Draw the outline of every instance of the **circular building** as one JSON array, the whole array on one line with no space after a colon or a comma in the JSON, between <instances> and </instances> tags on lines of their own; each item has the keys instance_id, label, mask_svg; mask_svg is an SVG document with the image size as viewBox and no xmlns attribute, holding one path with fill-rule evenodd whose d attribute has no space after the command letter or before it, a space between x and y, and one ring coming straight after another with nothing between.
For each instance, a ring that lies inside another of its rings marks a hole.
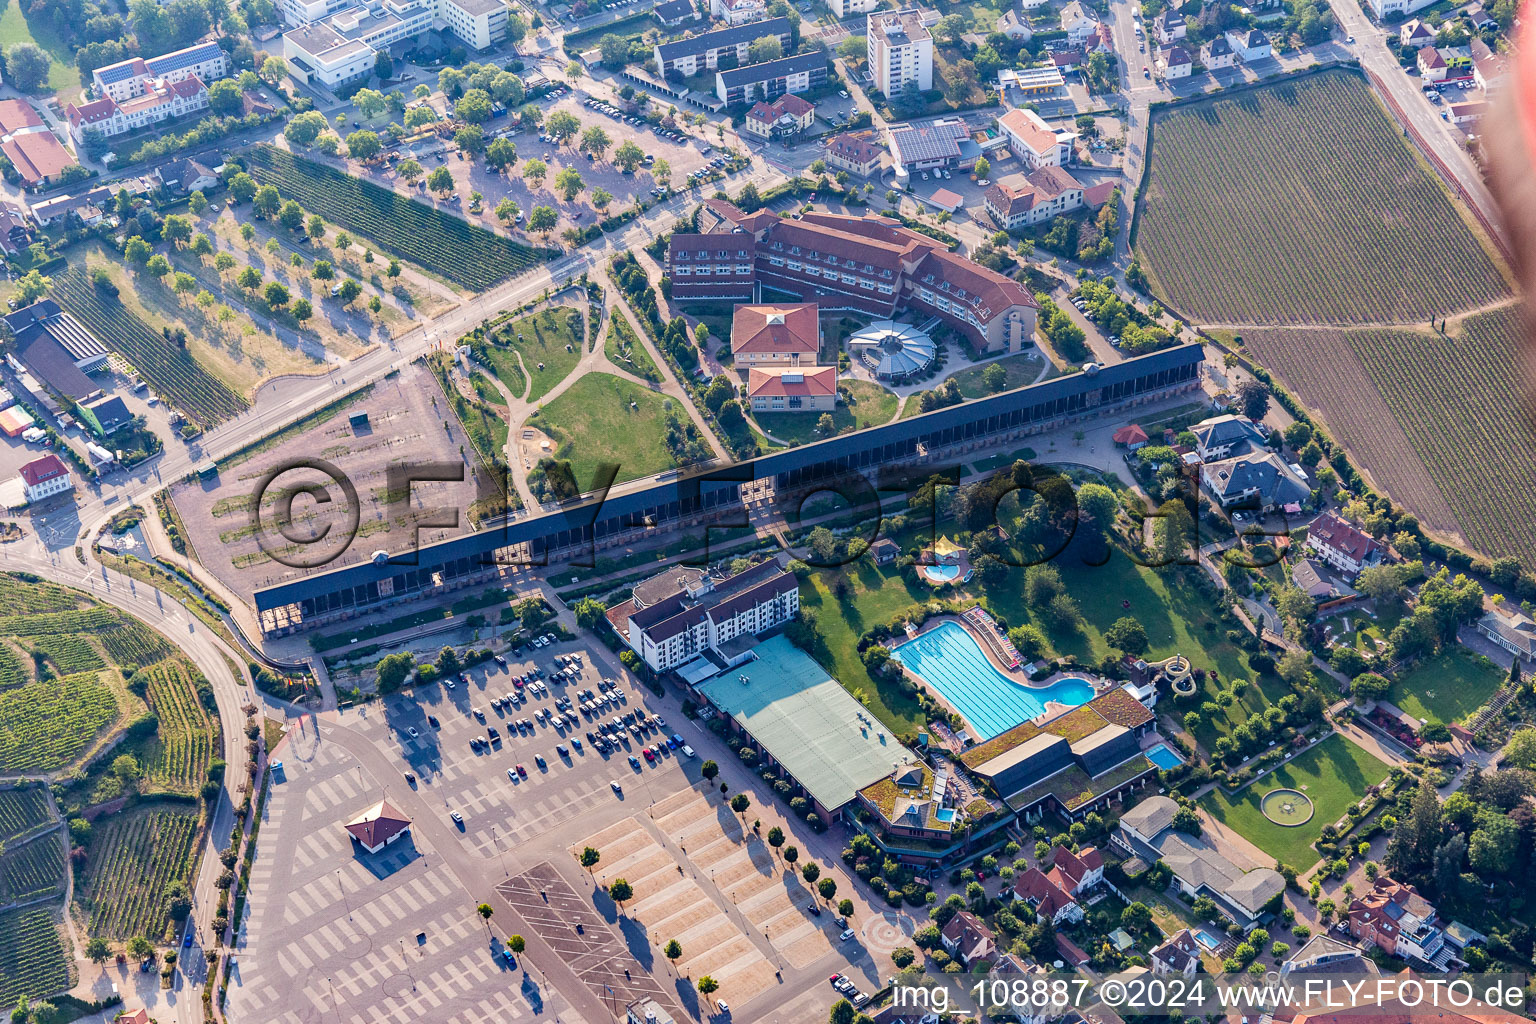
<instances>
[{"instance_id":1,"label":"circular building","mask_svg":"<svg viewBox=\"0 0 1536 1024\"><path fill-rule=\"evenodd\" d=\"M927 333L914 326L887 320L875 322L853 334L848 341L850 353L872 371L879 380L899 383L921 374L931 365L936 355L936 344Z\"/></svg>"}]
</instances>

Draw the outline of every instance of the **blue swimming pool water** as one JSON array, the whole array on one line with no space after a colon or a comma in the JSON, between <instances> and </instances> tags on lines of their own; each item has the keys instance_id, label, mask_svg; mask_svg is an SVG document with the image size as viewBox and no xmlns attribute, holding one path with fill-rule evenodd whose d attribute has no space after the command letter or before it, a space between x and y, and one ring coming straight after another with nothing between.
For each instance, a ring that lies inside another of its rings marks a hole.
<instances>
[{"instance_id":1,"label":"blue swimming pool water","mask_svg":"<svg viewBox=\"0 0 1536 1024\"><path fill-rule=\"evenodd\" d=\"M996 670L973 638L956 622L949 621L892 649L892 656L934 688L964 716L982 741L1043 713L1046 700L1074 706L1086 703L1094 696L1093 686L1081 678L1066 678L1042 688L1027 687Z\"/></svg>"},{"instance_id":2,"label":"blue swimming pool water","mask_svg":"<svg viewBox=\"0 0 1536 1024\"><path fill-rule=\"evenodd\" d=\"M1207 949L1214 950L1218 947L1219 941L1214 937L1204 930L1196 931L1196 937Z\"/></svg>"},{"instance_id":3,"label":"blue swimming pool water","mask_svg":"<svg viewBox=\"0 0 1536 1024\"><path fill-rule=\"evenodd\" d=\"M959 565L933 565L922 567L921 571L929 579L944 581L952 581L959 576L960 570Z\"/></svg>"},{"instance_id":4,"label":"blue swimming pool water","mask_svg":"<svg viewBox=\"0 0 1536 1024\"><path fill-rule=\"evenodd\" d=\"M1178 767L1184 763L1180 756L1166 744L1160 744L1143 752L1154 765L1163 770L1171 770Z\"/></svg>"}]
</instances>

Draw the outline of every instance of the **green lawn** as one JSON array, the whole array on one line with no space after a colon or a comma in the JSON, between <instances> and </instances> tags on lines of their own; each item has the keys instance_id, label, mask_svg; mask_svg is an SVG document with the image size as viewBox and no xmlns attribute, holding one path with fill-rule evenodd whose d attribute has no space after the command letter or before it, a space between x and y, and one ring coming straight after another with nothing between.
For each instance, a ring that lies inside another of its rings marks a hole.
<instances>
[{"instance_id":1,"label":"green lawn","mask_svg":"<svg viewBox=\"0 0 1536 1024\"><path fill-rule=\"evenodd\" d=\"M520 397L523 385L523 372L519 370L515 352L521 354L523 366L533 382L527 399L534 402L552 389L569 375L581 358L584 337L581 312L564 306L545 310L496 329L493 335L494 345L477 346L477 359L483 351L485 360L514 395Z\"/></svg>"},{"instance_id":2,"label":"green lawn","mask_svg":"<svg viewBox=\"0 0 1536 1024\"><path fill-rule=\"evenodd\" d=\"M1218 789L1200 801L1200 808L1279 860L1303 872L1319 859L1311 845L1324 827L1341 817L1348 806L1362 798L1367 788L1384 780L1389 766L1337 733L1231 798ZM1260 797L1274 789L1287 787L1302 791L1314 802L1315 816L1303 826L1287 827L1270 822L1259 809Z\"/></svg>"},{"instance_id":3,"label":"green lawn","mask_svg":"<svg viewBox=\"0 0 1536 1024\"><path fill-rule=\"evenodd\" d=\"M1506 674L1485 657L1458 645L1450 645L1443 653L1420 664L1395 682L1387 699L1416 718L1448 724L1462 721L1485 703L1504 683Z\"/></svg>"},{"instance_id":4,"label":"green lawn","mask_svg":"<svg viewBox=\"0 0 1536 1024\"><path fill-rule=\"evenodd\" d=\"M626 319L622 316L612 316L605 341L604 350L607 357L615 366L627 370L644 379L658 382L662 381L662 376L650 354L636 338Z\"/></svg>"},{"instance_id":5,"label":"green lawn","mask_svg":"<svg viewBox=\"0 0 1536 1024\"><path fill-rule=\"evenodd\" d=\"M980 472L990 472L1006 466L1010 466L1018 460L1031 461L1037 459L1037 454L1033 448L1025 447L1010 453L989 456L972 464Z\"/></svg>"},{"instance_id":6,"label":"green lawn","mask_svg":"<svg viewBox=\"0 0 1536 1024\"><path fill-rule=\"evenodd\" d=\"M966 368L954 374L953 378L965 399L976 399L995 393L983 384L982 377L988 367L996 365L1002 367L1006 374L1006 382L1002 390L1010 390L1030 384L1038 377L1045 364L1041 356L1032 352L1004 357Z\"/></svg>"},{"instance_id":7,"label":"green lawn","mask_svg":"<svg viewBox=\"0 0 1536 1024\"><path fill-rule=\"evenodd\" d=\"M898 400L894 394L876 383L851 379L838 381L838 389L849 391L850 401L839 404L831 414L839 432L851 428L860 429L889 422L895 416ZM813 412L758 413L753 417L764 431L794 445L806 444L820 439L816 432L816 424L822 414Z\"/></svg>"},{"instance_id":8,"label":"green lawn","mask_svg":"<svg viewBox=\"0 0 1536 1024\"><path fill-rule=\"evenodd\" d=\"M52 57L47 87L55 92L80 88L80 75L73 65L73 57L68 48L48 26L40 23L34 28L27 19L22 0L9 0L0 14L0 47L7 49L16 44L24 42L35 42Z\"/></svg>"},{"instance_id":9,"label":"green lawn","mask_svg":"<svg viewBox=\"0 0 1536 1024\"><path fill-rule=\"evenodd\" d=\"M634 383L603 373L590 373L532 416L529 423L553 437L557 446L554 457L570 461L577 482L584 487L590 487L599 463L616 463L620 466L616 482L652 475L676 465L663 440L668 399Z\"/></svg>"}]
</instances>

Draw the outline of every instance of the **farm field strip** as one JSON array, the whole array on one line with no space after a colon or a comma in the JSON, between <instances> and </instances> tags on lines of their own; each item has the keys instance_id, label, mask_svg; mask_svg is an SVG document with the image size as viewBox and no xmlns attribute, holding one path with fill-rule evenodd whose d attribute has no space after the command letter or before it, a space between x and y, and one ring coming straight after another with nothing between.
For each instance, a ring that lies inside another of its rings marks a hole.
<instances>
[{"instance_id":1,"label":"farm field strip","mask_svg":"<svg viewBox=\"0 0 1536 1024\"><path fill-rule=\"evenodd\" d=\"M284 197L296 200L301 206L403 258L470 290L481 291L552 258L554 251L530 248L368 181L264 144L243 152L250 173L259 183L274 185Z\"/></svg>"},{"instance_id":2,"label":"farm field strip","mask_svg":"<svg viewBox=\"0 0 1536 1024\"><path fill-rule=\"evenodd\" d=\"M100 294L80 267L73 266L53 276L53 294L58 302L100 338L122 354L152 385L158 393L168 398L190 418L208 427L247 409L248 403L205 369L185 349L179 348L115 299Z\"/></svg>"},{"instance_id":3,"label":"farm field strip","mask_svg":"<svg viewBox=\"0 0 1536 1024\"><path fill-rule=\"evenodd\" d=\"M95 649L81 634L52 634L38 637L33 641L34 645L52 661L60 673L66 675L102 669L106 665Z\"/></svg>"},{"instance_id":4,"label":"farm field strip","mask_svg":"<svg viewBox=\"0 0 1536 1024\"><path fill-rule=\"evenodd\" d=\"M15 901L32 899L63 891L65 861L58 833L39 837L24 845L7 852L0 859L0 901Z\"/></svg>"},{"instance_id":5,"label":"farm field strip","mask_svg":"<svg viewBox=\"0 0 1536 1024\"><path fill-rule=\"evenodd\" d=\"M38 999L66 990L71 982L70 963L51 910L39 908L28 908L0 914L0 1005L14 1007L23 995Z\"/></svg>"},{"instance_id":6,"label":"farm field strip","mask_svg":"<svg viewBox=\"0 0 1536 1024\"><path fill-rule=\"evenodd\" d=\"M1417 321L1494 302L1508 293L1504 278L1438 182L1417 162L1361 78L1342 69L1180 108L1157 116L1137 244L1161 291L1174 307L1205 323L1279 324Z\"/></svg>"},{"instance_id":7,"label":"farm field strip","mask_svg":"<svg viewBox=\"0 0 1536 1024\"><path fill-rule=\"evenodd\" d=\"M205 779L213 757L215 726L199 701L195 685L196 670L179 657L142 670L148 677L147 702L158 718L158 739L143 767L146 779L185 792L194 791Z\"/></svg>"},{"instance_id":8,"label":"farm field strip","mask_svg":"<svg viewBox=\"0 0 1536 1024\"><path fill-rule=\"evenodd\" d=\"M12 614L32 614L73 610L80 607L80 597L68 589L58 585L39 580L34 582L7 575L0 575L0 606Z\"/></svg>"},{"instance_id":9,"label":"farm field strip","mask_svg":"<svg viewBox=\"0 0 1536 1024\"><path fill-rule=\"evenodd\" d=\"M0 635L30 637L64 633L94 632L113 626L118 620L118 616L108 608L97 606L86 609L0 617Z\"/></svg>"},{"instance_id":10,"label":"farm field strip","mask_svg":"<svg viewBox=\"0 0 1536 1024\"><path fill-rule=\"evenodd\" d=\"M151 628L135 620L124 618L116 628L100 634L99 638L106 653L120 666L145 666L164 659L172 655L174 651L170 644Z\"/></svg>"},{"instance_id":11,"label":"farm field strip","mask_svg":"<svg viewBox=\"0 0 1536 1024\"><path fill-rule=\"evenodd\" d=\"M92 842L85 872L84 898L91 934L122 938L144 934L157 942L166 924L164 895L171 882L190 879L199 814L190 806L160 805L141 812L113 818Z\"/></svg>"},{"instance_id":12,"label":"farm field strip","mask_svg":"<svg viewBox=\"0 0 1536 1024\"><path fill-rule=\"evenodd\" d=\"M0 693L0 763L9 772L51 771L64 766L80 755L98 731L112 722L118 713L118 704L111 690L94 672L35 681Z\"/></svg>"},{"instance_id":13,"label":"farm field strip","mask_svg":"<svg viewBox=\"0 0 1536 1024\"><path fill-rule=\"evenodd\" d=\"M8 842L50 821L46 794L42 788L33 787L24 789L10 789L0 790L0 842Z\"/></svg>"}]
</instances>

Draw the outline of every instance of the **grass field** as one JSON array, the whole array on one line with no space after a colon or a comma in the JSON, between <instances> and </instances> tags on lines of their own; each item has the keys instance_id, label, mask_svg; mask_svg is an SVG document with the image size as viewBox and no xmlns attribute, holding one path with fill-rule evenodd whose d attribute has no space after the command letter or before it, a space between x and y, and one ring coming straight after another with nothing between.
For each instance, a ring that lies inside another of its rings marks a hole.
<instances>
[{"instance_id":1,"label":"grass field","mask_svg":"<svg viewBox=\"0 0 1536 1024\"><path fill-rule=\"evenodd\" d=\"M991 360L979 365L968 367L956 373L952 376L965 399L976 399L995 393L983 385L982 376L988 367L995 365L1002 367L1006 375L1006 383L1001 390L1009 390L1032 384L1040 374L1046 363L1037 353L1022 353Z\"/></svg>"},{"instance_id":2,"label":"grass field","mask_svg":"<svg viewBox=\"0 0 1536 1024\"><path fill-rule=\"evenodd\" d=\"M1161 297L1199 322L1253 324L1336 324L1420 321L1493 302L1508 294L1508 285L1437 179L1416 159L1359 74L1338 70L1173 109L1154 118L1150 168L1137 227L1137 247Z\"/></svg>"},{"instance_id":3,"label":"grass field","mask_svg":"<svg viewBox=\"0 0 1536 1024\"><path fill-rule=\"evenodd\" d=\"M898 397L875 382L848 379L838 381L838 389L848 391L849 400L839 403L831 414L838 433L854 428L859 430L889 422L896 414ZM783 412L779 413L756 413L753 417L762 429L771 435L795 445L805 444L821 439L815 430L821 414L813 412L796 413Z\"/></svg>"},{"instance_id":4,"label":"grass field","mask_svg":"<svg viewBox=\"0 0 1536 1024\"><path fill-rule=\"evenodd\" d=\"M527 396L528 401L535 402L567 377L581 359L584 340L583 315L574 307L553 307L497 328L486 342L473 344L475 359L491 367L515 398L523 396L524 379L531 379L532 387ZM517 364L521 355L522 368Z\"/></svg>"},{"instance_id":5,"label":"grass field","mask_svg":"<svg viewBox=\"0 0 1536 1024\"><path fill-rule=\"evenodd\" d=\"M614 365L648 381L660 382L663 378L650 354L636 338L626 319L621 316L615 316L610 319L604 345L605 355Z\"/></svg>"},{"instance_id":6,"label":"grass field","mask_svg":"<svg viewBox=\"0 0 1536 1024\"><path fill-rule=\"evenodd\" d=\"M97 289L79 266L52 274L52 296L108 346L121 354L139 371L158 393L169 398L190 418L208 427L247 409L247 403L216 377L205 370L186 349L176 346L115 298Z\"/></svg>"},{"instance_id":7,"label":"grass field","mask_svg":"<svg viewBox=\"0 0 1536 1024\"><path fill-rule=\"evenodd\" d=\"M8 0L0 14L0 48L8 50L14 45L25 42L34 42L47 52L51 58L47 86L55 92L80 88L79 71L73 66L73 56L52 30L40 22L34 27L25 13L25 5L19 0Z\"/></svg>"},{"instance_id":8,"label":"grass field","mask_svg":"<svg viewBox=\"0 0 1536 1024\"><path fill-rule=\"evenodd\" d=\"M1337 733L1322 741L1273 773L1252 784L1233 797L1216 790L1198 802L1200 809L1234 830L1279 861L1303 872L1319 858L1311 846L1323 827L1341 817L1348 806L1361 798L1368 787L1385 779L1389 766ZM1289 827L1273 824L1258 808L1261 796L1277 788L1292 788L1305 793L1314 803L1314 817L1304 825Z\"/></svg>"},{"instance_id":9,"label":"grass field","mask_svg":"<svg viewBox=\"0 0 1536 1024\"><path fill-rule=\"evenodd\" d=\"M1442 653L1421 663L1395 681L1387 699L1413 716L1431 722L1450 724L1462 721L1483 705L1505 683L1506 673L1482 656L1456 644Z\"/></svg>"},{"instance_id":10,"label":"grass field","mask_svg":"<svg viewBox=\"0 0 1536 1024\"><path fill-rule=\"evenodd\" d=\"M66 990L71 982L71 963L51 910L42 908L26 908L0 913L0 1006L14 1007L22 996L38 999Z\"/></svg>"},{"instance_id":11,"label":"grass field","mask_svg":"<svg viewBox=\"0 0 1536 1024\"><path fill-rule=\"evenodd\" d=\"M263 144L242 153L251 175L260 183L274 185L283 196L353 233L454 283L478 292L540 264L558 253L525 246L360 178Z\"/></svg>"},{"instance_id":12,"label":"grass field","mask_svg":"<svg viewBox=\"0 0 1536 1024\"><path fill-rule=\"evenodd\" d=\"M1245 347L1321 417L1377 485L1432 529L1463 534L1471 546L1491 556L1512 555L1527 560L1536 549L1536 447L1526 418L1527 386L1519 309L1512 305L1468 317L1445 338L1427 329L1299 330L1252 331L1244 336Z\"/></svg>"},{"instance_id":13,"label":"grass field","mask_svg":"<svg viewBox=\"0 0 1536 1024\"><path fill-rule=\"evenodd\" d=\"M164 904L167 887L174 881L189 883L195 858L194 844L200 816L195 804L164 803L114 817L96 827L99 834L92 839L83 875L83 892L77 887L77 899L87 911L90 934L122 939L141 934L160 942L168 919Z\"/></svg>"},{"instance_id":14,"label":"grass field","mask_svg":"<svg viewBox=\"0 0 1536 1024\"><path fill-rule=\"evenodd\" d=\"M577 482L584 488L591 486L599 463L615 463L620 467L615 483L651 475L676 465L664 441L667 398L629 381L604 373L589 373L536 413L527 423L547 433L556 443L555 458L569 460Z\"/></svg>"}]
</instances>

